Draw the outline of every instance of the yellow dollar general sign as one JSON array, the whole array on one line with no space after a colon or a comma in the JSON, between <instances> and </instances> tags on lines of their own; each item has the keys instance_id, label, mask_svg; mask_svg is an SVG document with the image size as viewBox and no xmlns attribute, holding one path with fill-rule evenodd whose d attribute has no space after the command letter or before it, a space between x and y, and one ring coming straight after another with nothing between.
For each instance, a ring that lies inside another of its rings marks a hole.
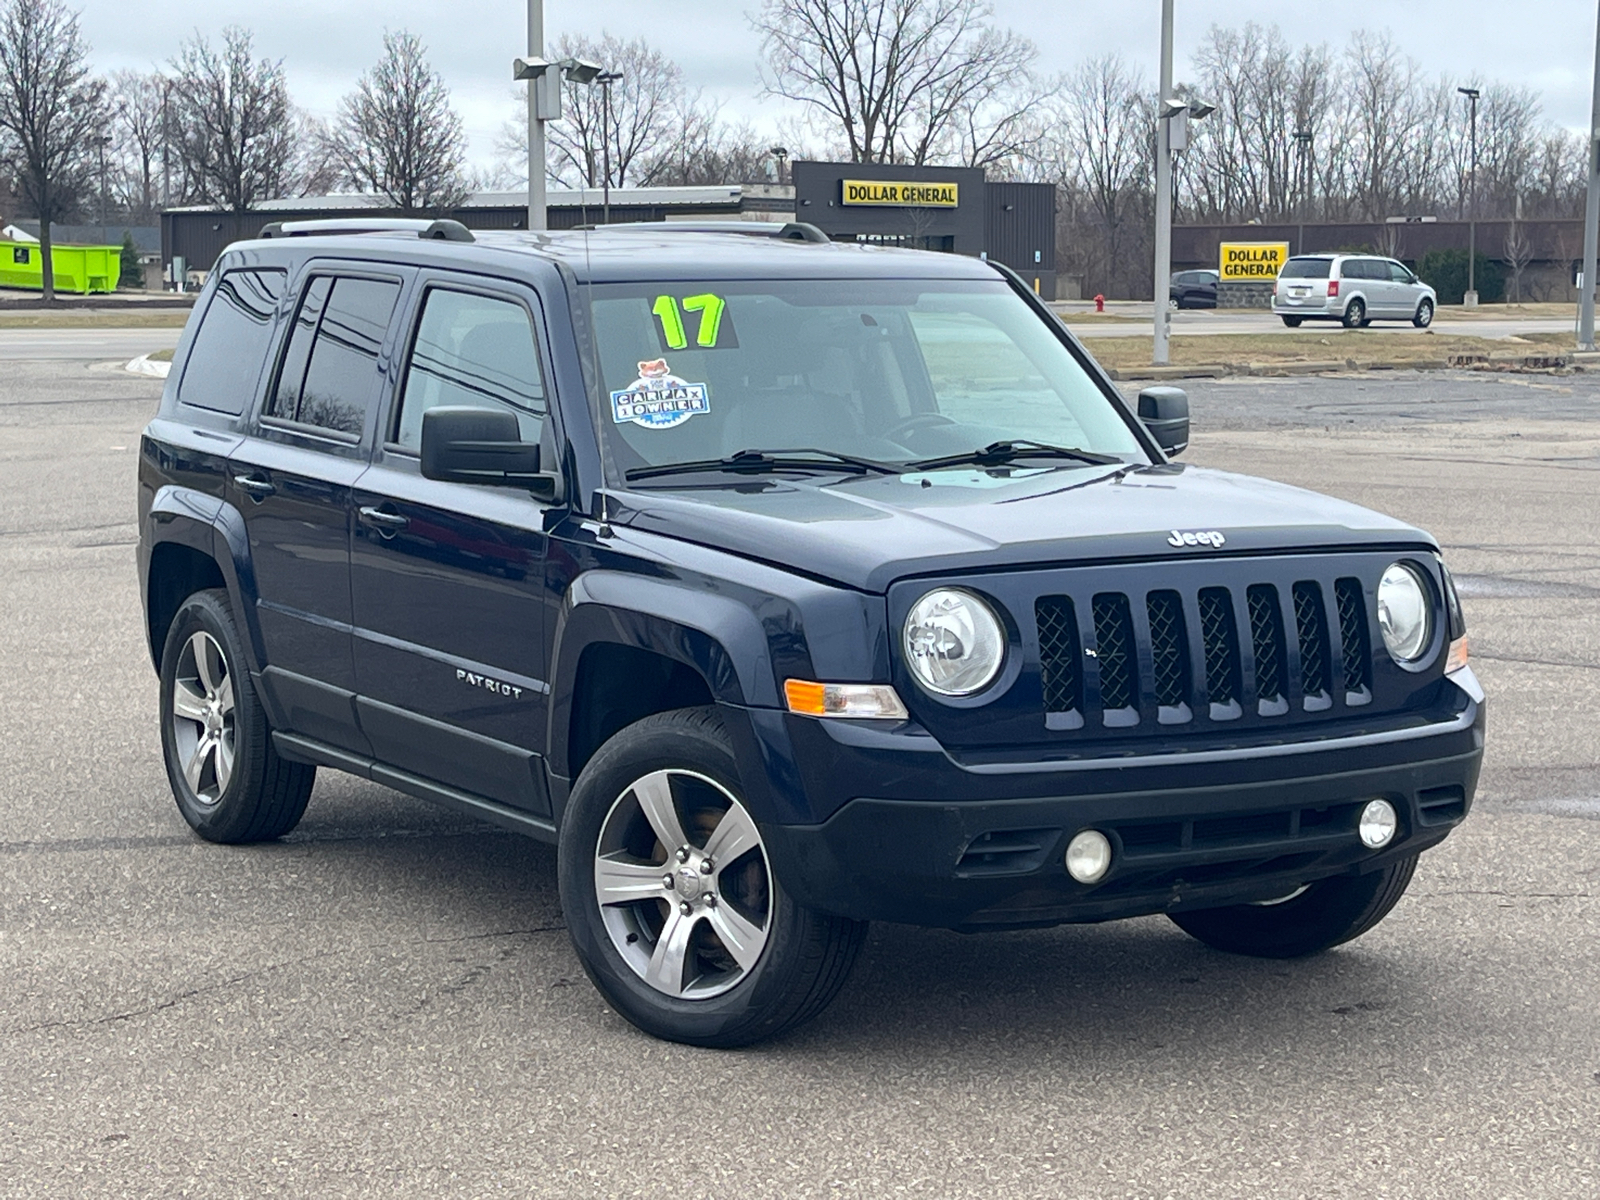
<instances>
[{"instance_id":1,"label":"yellow dollar general sign","mask_svg":"<svg viewBox=\"0 0 1600 1200\"><path fill-rule=\"evenodd\" d=\"M958 208L958 185L954 183L900 182L853 180L842 180L843 190L843 204L848 205L906 206Z\"/></svg>"},{"instance_id":2,"label":"yellow dollar general sign","mask_svg":"<svg viewBox=\"0 0 1600 1200\"><path fill-rule=\"evenodd\" d=\"M1220 276L1222 281L1238 282L1274 280L1289 256L1289 243L1222 243L1220 250Z\"/></svg>"}]
</instances>

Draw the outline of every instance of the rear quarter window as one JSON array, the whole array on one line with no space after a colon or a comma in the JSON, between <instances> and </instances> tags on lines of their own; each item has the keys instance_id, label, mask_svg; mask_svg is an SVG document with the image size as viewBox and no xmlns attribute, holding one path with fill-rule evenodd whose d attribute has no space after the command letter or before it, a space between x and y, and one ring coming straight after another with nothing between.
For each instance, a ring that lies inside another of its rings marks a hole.
<instances>
[{"instance_id":1,"label":"rear quarter window","mask_svg":"<svg viewBox=\"0 0 1600 1200\"><path fill-rule=\"evenodd\" d=\"M1282 278L1323 279L1328 278L1332 260L1324 258L1291 258L1285 265L1281 273Z\"/></svg>"},{"instance_id":2,"label":"rear quarter window","mask_svg":"<svg viewBox=\"0 0 1600 1200\"><path fill-rule=\"evenodd\" d=\"M225 272L205 309L184 367L177 398L181 404L236 416L242 413L253 397L269 347L275 312L286 290L286 271L252 269Z\"/></svg>"}]
</instances>

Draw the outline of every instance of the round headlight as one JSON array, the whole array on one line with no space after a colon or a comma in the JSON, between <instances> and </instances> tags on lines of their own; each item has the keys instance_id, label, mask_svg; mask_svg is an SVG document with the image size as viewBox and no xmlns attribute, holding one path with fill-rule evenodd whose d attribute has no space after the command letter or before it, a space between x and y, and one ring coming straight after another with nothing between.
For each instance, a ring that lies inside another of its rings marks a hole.
<instances>
[{"instance_id":1,"label":"round headlight","mask_svg":"<svg viewBox=\"0 0 1600 1200\"><path fill-rule=\"evenodd\" d=\"M936 589L923 596L907 615L903 638L906 659L919 683L932 692L947 696L967 696L987 686L999 672L1004 661L1005 637L1001 624L989 605L970 592L953 589Z\"/></svg>"},{"instance_id":2,"label":"round headlight","mask_svg":"<svg viewBox=\"0 0 1600 1200\"><path fill-rule=\"evenodd\" d=\"M1377 594L1379 624L1386 647L1395 660L1414 663L1426 650L1432 641L1432 608L1427 587L1414 568L1402 563L1394 563L1386 569L1380 581Z\"/></svg>"}]
</instances>

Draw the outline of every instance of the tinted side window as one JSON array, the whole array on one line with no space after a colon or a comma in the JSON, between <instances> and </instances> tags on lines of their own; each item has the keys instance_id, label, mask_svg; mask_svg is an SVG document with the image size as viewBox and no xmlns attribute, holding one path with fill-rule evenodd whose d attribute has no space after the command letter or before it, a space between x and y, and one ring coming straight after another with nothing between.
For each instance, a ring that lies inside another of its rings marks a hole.
<instances>
[{"instance_id":1,"label":"tinted side window","mask_svg":"<svg viewBox=\"0 0 1600 1200\"><path fill-rule=\"evenodd\" d=\"M1412 280L1411 272L1405 267L1398 263L1391 262L1387 264L1391 281L1408 285Z\"/></svg>"},{"instance_id":2,"label":"tinted side window","mask_svg":"<svg viewBox=\"0 0 1600 1200\"><path fill-rule=\"evenodd\" d=\"M547 408L537 347L527 312L518 302L436 288L428 292L404 382L404 392L394 441L406 449L419 450L422 415L429 409L443 404L509 410L517 416L522 441L538 442Z\"/></svg>"},{"instance_id":3,"label":"tinted side window","mask_svg":"<svg viewBox=\"0 0 1600 1200\"><path fill-rule=\"evenodd\" d=\"M313 277L304 291L276 385L266 405L265 415L287 420L295 419L312 345L333 279L327 276Z\"/></svg>"},{"instance_id":4,"label":"tinted side window","mask_svg":"<svg viewBox=\"0 0 1600 1200\"><path fill-rule=\"evenodd\" d=\"M224 274L205 311L185 365L178 395L180 403L238 416L251 398L247 391L259 377L260 366L268 349L274 312L286 289L286 272L274 270L235 270Z\"/></svg>"},{"instance_id":5,"label":"tinted side window","mask_svg":"<svg viewBox=\"0 0 1600 1200\"><path fill-rule=\"evenodd\" d=\"M323 289L317 279L307 288L273 399L271 415L358 438L362 432L367 412L376 399L378 380L376 363L399 292L398 282L347 278L335 278ZM296 389L295 380L307 342L310 348L304 360L303 380Z\"/></svg>"}]
</instances>

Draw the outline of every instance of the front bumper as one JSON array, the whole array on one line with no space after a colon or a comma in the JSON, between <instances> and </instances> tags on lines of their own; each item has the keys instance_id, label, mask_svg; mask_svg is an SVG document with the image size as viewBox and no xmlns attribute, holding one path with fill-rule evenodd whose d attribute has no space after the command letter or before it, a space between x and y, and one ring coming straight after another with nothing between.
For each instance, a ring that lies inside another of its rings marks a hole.
<instances>
[{"instance_id":1,"label":"front bumper","mask_svg":"<svg viewBox=\"0 0 1600 1200\"><path fill-rule=\"evenodd\" d=\"M806 907L850 917L966 929L1004 928L1093 921L1278 898L1304 883L1339 874L1370 871L1438 844L1469 811L1481 764L1484 730L1483 696L1472 679L1455 718L1396 741L1350 745L1309 743L1285 753L1196 761L1174 754L1158 767L1106 764L1094 770L974 777L941 754L942 770L925 760L896 774L867 773L866 763L840 746L829 771L846 770L857 783L874 777L893 797L857 795L817 824L762 824L780 882ZM1066 873L1063 858L1069 838L1087 827L1102 830L1113 844L1113 866L1101 882L1082 886ZM1368 800L1388 798L1401 817L1396 838L1380 852L1365 849L1355 833L1358 814Z\"/></svg>"}]
</instances>

